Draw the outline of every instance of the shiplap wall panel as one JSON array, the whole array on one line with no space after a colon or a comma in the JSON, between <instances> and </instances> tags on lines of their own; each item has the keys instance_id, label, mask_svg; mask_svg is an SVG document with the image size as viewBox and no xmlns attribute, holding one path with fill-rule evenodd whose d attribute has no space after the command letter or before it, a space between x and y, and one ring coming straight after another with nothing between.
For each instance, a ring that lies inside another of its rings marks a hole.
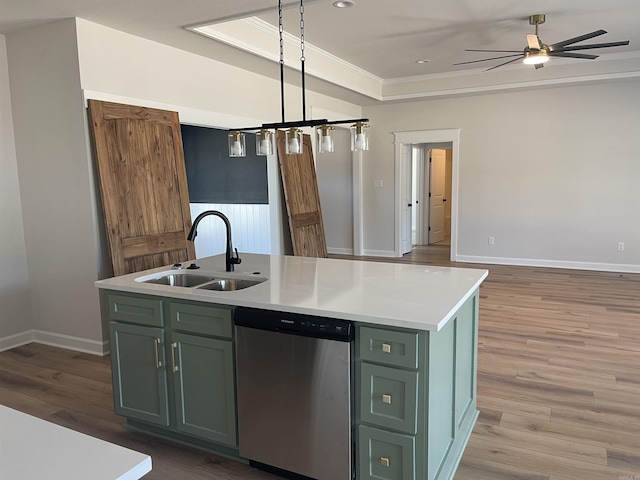
<instances>
[{"instance_id":1,"label":"shiplap wall panel","mask_svg":"<svg viewBox=\"0 0 640 480\"><path fill-rule=\"evenodd\" d=\"M271 254L269 220L269 205L261 204L212 204L190 203L191 218L195 219L199 214L207 210L218 210L227 216L231 224L233 248L237 248L239 252ZM202 220L198 226L198 234L195 241L196 257L200 258L224 253L226 246L226 235L224 224L221 219L212 216Z\"/></svg>"}]
</instances>

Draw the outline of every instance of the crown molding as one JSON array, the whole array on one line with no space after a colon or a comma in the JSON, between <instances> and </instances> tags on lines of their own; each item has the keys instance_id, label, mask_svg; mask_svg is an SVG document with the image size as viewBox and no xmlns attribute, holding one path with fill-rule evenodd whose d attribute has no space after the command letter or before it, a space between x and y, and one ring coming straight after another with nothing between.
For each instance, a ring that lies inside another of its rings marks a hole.
<instances>
[{"instance_id":1,"label":"crown molding","mask_svg":"<svg viewBox=\"0 0 640 480\"><path fill-rule=\"evenodd\" d=\"M594 61L577 62L571 59L553 58L553 65L549 65L533 80L531 66L520 64L507 65L489 73L485 68L478 68L433 74L383 79L364 70L312 44L305 42L305 74L327 82L339 88L358 93L379 102L390 102L478 94L557 85L580 84L640 77L640 51L633 52L602 54ZM191 31L279 64L279 31L277 27L256 17L250 17L221 23L193 25L184 28ZM300 38L283 31L283 59L286 67L300 71Z\"/></svg>"},{"instance_id":2,"label":"crown molding","mask_svg":"<svg viewBox=\"0 0 640 480\"><path fill-rule=\"evenodd\" d=\"M229 22L185 27L186 29L274 62L279 63L280 59L278 46L279 42L279 32L278 28L256 17L250 17ZM381 100L383 80L376 76L308 42L305 42L305 73L312 76L377 100ZM283 59L285 67L300 71L300 38L283 31Z\"/></svg>"}]
</instances>

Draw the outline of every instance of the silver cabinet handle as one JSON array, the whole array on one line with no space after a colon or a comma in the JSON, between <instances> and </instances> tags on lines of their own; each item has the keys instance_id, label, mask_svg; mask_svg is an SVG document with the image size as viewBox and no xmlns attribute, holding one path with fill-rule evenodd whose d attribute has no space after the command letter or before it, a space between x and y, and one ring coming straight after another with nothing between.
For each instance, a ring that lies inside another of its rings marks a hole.
<instances>
[{"instance_id":1,"label":"silver cabinet handle","mask_svg":"<svg viewBox=\"0 0 640 480\"><path fill-rule=\"evenodd\" d=\"M391 353L391 345L386 343L383 343L382 346L382 351L385 353Z\"/></svg>"},{"instance_id":2,"label":"silver cabinet handle","mask_svg":"<svg viewBox=\"0 0 640 480\"><path fill-rule=\"evenodd\" d=\"M385 467L389 467L390 465L390 463L389 458L385 457L381 457L380 460L381 465Z\"/></svg>"},{"instance_id":3,"label":"silver cabinet handle","mask_svg":"<svg viewBox=\"0 0 640 480\"><path fill-rule=\"evenodd\" d=\"M383 393L382 398L383 403L390 404L392 403L392 399L391 395L384 394Z\"/></svg>"},{"instance_id":4,"label":"silver cabinet handle","mask_svg":"<svg viewBox=\"0 0 640 480\"><path fill-rule=\"evenodd\" d=\"M171 349L172 367L172 371L174 372L178 372L179 369L177 365L176 366L175 355L175 350L177 346L177 343L173 342L171 345Z\"/></svg>"},{"instance_id":5,"label":"silver cabinet handle","mask_svg":"<svg viewBox=\"0 0 640 480\"><path fill-rule=\"evenodd\" d=\"M157 339L154 339L154 347L156 366L157 368L161 368L162 366L159 355L159 346L161 342L160 339L155 338Z\"/></svg>"}]
</instances>

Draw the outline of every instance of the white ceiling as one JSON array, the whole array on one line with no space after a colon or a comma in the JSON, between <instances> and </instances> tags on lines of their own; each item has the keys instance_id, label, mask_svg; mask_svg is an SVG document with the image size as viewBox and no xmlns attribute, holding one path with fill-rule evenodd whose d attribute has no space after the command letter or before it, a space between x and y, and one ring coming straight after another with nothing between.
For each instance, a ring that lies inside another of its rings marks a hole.
<instances>
[{"instance_id":1,"label":"white ceiling","mask_svg":"<svg viewBox=\"0 0 640 480\"><path fill-rule=\"evenodd\" d=\"M305 41L325 51L379 82L396 84L410 81L475 75L481 84L500 83L500 72L521 69L518 80L535 82L537 78L549 79L555 75L553 63L594 69L593 65L618 65L622 61L638 62L640 58L640 0L539 0L535 2L507 0L357 0L354 7L346 9L333 8L331 0L305 0ZM47 21L75 16L133 34L273 76L278 74L272 62L250 55L251 43L244 44L245 52L189 31L183 27L207 22L215 23L257 15L266 22L277 24L277 0L0 0L0 32L6 35L17 29ZM486 68L496 65L501 61L455 66L454 63L500 55L466 52L466 48L508 50L522 50L526 45L526 34L535 30L528 22L528 15L546 13L546 23L540 27L540 39L549 44L600 29L610 32L584 43L598 43L629 40L630 46L584 51L600 55L598 60L553 59L541 70L514 64L484 73ZM294 35L299 35L299 3L285 0L284 30ZM358 93L381 100L382 96L361 91ZM333 84L341 84L339 80L318 75ZM273 54L278 55L277 39L272 46ZM306 67L314 71L309 58ZM577 66L592 61L589 67ZM416 60L429 60L421 65ZM557 75L566 75L558 69Z\"/></svg>"}]
</instances>

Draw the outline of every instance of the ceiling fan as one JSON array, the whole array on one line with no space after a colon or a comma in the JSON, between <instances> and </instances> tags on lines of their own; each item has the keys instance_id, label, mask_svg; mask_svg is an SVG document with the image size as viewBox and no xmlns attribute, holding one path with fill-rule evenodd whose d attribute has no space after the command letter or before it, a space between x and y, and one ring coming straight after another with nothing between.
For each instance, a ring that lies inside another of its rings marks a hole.
<instances>
[{"instance_id":1,"label":"ceiling fan","mask_svg":"<svg viewBox=\"0 0 640 480\"><path fill-rule=\"evenodd\" d=\"M622 41L596 44L578 45L573 45L579 42L587 40L608 33L604 30L599 30L566 40L550 45L543 44L538 35L539 25L545 23L545 14L537 14L529 16L529 25L535 25L535 34L527 34L527 45L523 51L505 50L492 50L470 49L464 50L471 52L510 53L512 54L458 63L453 65L462 65L507 58L516 57L484 71L488 71L515 62L522 59L523 63L534 65L536 69L542 68L544 64L551 57L559 57L585 59L597 59L598 55L574 53L576 51L581 50L622 46L628 45L630 41Z\"/></svg>"}]
</instances>

